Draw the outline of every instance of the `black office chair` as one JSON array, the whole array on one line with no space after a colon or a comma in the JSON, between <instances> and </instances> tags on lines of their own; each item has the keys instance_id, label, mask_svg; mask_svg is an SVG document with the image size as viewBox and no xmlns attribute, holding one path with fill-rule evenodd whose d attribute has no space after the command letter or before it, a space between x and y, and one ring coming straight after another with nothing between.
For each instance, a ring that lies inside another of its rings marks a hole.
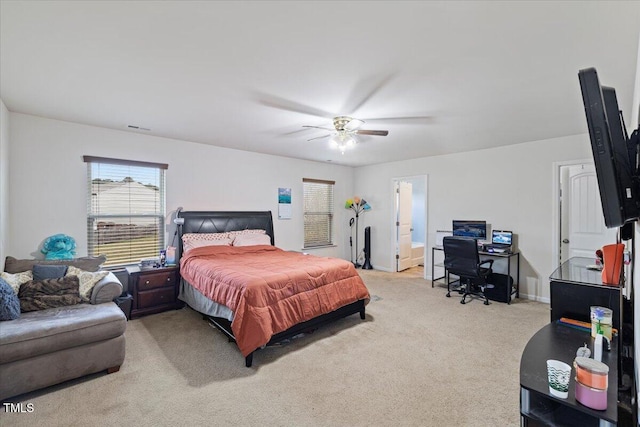
<instances>
[{"instance_id":1,"label":"black office chair","mask_svg":"<svg viewBox=\"0 0 640 427\"><path fill-rule=\"evenodd\" d=\"M484 294L484 288L493 286L487 284L487 278L492 272L493 260L486 260L481 262L479 258L478 247L476 240L472 238L453 236L446 236L443 240L444 251L445 257L443 262L448 274L458 275L461 288L465 290L460 304L465 304L465 300L468 295L476 295L484 298L484 304L489 305L488 297ZM448 291L446 296L450 297L450 287L449 280L447 280Z\"/></svg>"}]
</instances>

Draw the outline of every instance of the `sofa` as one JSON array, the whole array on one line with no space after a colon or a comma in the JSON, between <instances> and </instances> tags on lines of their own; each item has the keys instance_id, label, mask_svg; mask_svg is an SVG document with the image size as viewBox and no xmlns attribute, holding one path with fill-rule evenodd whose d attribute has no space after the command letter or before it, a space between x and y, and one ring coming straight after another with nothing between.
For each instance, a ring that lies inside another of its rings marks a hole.
<instances>
[{"instance_id":1,"label":"sofa","mask_svg":"<svg viewBox=\"0 0 640 427\"><path fill-rule=\"evenodd\" d=\"M108 272L105 277L99 280L91 289L90 298L83 303L20 313L19 319L0 321L0 401L12 397L94 373L105 371L109 373L117 372L124 361L125 353L125 333L127 321L126 316L112 300L122 294L123 286L112 272ZM37 264L63 264L80 268L86 271L98 271L104 258L83 258L61 261L23 260L7 257L5 264L5 273L15 274L27 271Z\"/></svg>"}]
</instances>

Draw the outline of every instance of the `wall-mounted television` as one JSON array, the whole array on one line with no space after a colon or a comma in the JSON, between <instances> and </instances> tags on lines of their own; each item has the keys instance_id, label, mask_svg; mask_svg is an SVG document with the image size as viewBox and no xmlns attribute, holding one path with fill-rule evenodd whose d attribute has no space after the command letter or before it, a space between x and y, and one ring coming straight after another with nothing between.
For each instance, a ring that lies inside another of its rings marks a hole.
<instances>
[{"instance_id":1,"label":"wall-mounted television","mask_svg":"<svg viewBox=\"0 0 640 427\"><path fill-rule=\"evenodd\" d=\"M474 238L478 240L486 240L487 232L487 226L486 221L474 220L452 220L452 231L453 236L457 236L468 237Z\"/></svg>"},{"instance_id":2,"label":"wall-mounted television","mask_svg":"<svg viewBox=\"0 0 640 427\"><path fill-rule=\"evenodd\" d=\"M633 223L640 216L638 175L639 159L639 130L633 132L630 139L627 133L621 111L618 106L615 89L600 85L597 72L594 68L579 70L579 78L595 166L605 223L608 228L620 227L621 237L625 234L624 229L630 230L630 237L633 237L635 227ZM618 335L618 397L617 426L638 425L637 388L639 379L635 377L636 353L638 344L635 340L634 331L635 286L632 274L627 283L631 288L628 292L629 298L621 293L620 305L621 309L620 321L621 325Z\"/></svg>"},{"instance_id":3,"label":"wall-mounted television","mask_svg":"<svg viewBox=\"0 0 640 427\"><path fill-rule=\"evenodd\" d=\"M622 227L625 223L635 221L640 215L640 210L638 194L637 171L638 167L637 160L638 154L636 144L630 144L618 105L615 89L600 85L597 72L594 68L579 70L579 78L589 133L604 217L605 225L609 228Z\"/></svg>"}]
</instances>

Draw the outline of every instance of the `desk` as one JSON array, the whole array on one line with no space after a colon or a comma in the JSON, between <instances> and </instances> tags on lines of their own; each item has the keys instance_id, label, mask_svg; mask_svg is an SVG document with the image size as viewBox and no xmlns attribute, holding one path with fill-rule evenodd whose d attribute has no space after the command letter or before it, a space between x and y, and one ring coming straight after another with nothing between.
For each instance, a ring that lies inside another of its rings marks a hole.
<instances>
[{"instance_id":1,"label":"desk","mask_svg":"<svg viewBox=\"0 0 640 427\"><path fill-rule=\"evenodd\" d=\"M620 329L620 290L619 286L603 285L601 271L587 269L587 265L592 265L594 261L590 258L580 257L572 257L556 269L550 277L551 322L556 321L562 317L566 317L590 323L590 306L598 306L610 308L613 312L613 328Z\"/></svg>"},{"instance_id":2,"label":"desk","mask_svg":"<svg viewBox=\"0 0 640 427\"><path fill-rule=\"evenodd\" d=\"M481 259L506 259L507 265L507 275L511 277L511 268L512 258L516 257L516 276L514 279L514 290L511 291L510 295L515 294L515 298L519 298L520 261L520 253L519 251L508 253L499 253L480 251L479 252ZM445 269L444 275L436 278L434 273L435 261L435 255L436 251L444 252L444 248L441 246L432 246L431 265L432 289L436 280L445 279L445 284L448 284L448 274ZM440 267L445 268L441 264Z\"/></svg>"},{"instance_id":3,"label":"desk","mask_svg":"<svg viewBox=\"0 0 640 427\"><path fill-rule=\"evenodd\" d=\"M611 343L611 352L603 352L602 362L609 366L607 397L607 407L605 411L593 410L581 404L575 398L575 368L572 367L572 374L569 386L569 396L565 399L556 398L549 393L546 365L546 359L556 359L572 365L577 349L587 343L593 350L593 339L589 333L578 330L553 322L540 329L528 342L521 357L520 370L520 403L521 425L525 427L542 425L555 426L598 426L603 427L616 425L618 416L617 412L617 372L618 339L614 338Z\"/></svg>"}]
</instances>

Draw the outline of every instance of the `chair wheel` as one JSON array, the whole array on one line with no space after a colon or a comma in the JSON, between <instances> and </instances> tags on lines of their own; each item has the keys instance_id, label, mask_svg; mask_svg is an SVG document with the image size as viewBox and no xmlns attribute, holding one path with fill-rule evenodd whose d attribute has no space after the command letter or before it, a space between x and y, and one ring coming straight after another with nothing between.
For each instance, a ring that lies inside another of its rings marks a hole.
<instances>
[{"instance_id":1,"label":"chair wheel","mask_svg":"<svg viewBox=\"0 0 640 427\"><path fill-rule=\"evenodd\" d=\"M461 304L465 304L465 301L463 300L460 301Z\"/></svg>"},{"instance_id":2,"label":"chair wheel","mask_svg":"<svg viewBox=\"0 0 640 427\"><path fill-rule=\"evenodd\" d=\"M486 301L485 299L484 304L485 305L489 305L489 301Z\"/></svg>"},{"instance_id":3,"label":"chair wheel","mask_svg":"<svg viewBox=\"0 0 640 427\"><path fill-rule=\"evenodd\" d=\"M450 293L447 293L446 296L447 297L449 298L450 297Z\"/></svg>"}]
</instances>

